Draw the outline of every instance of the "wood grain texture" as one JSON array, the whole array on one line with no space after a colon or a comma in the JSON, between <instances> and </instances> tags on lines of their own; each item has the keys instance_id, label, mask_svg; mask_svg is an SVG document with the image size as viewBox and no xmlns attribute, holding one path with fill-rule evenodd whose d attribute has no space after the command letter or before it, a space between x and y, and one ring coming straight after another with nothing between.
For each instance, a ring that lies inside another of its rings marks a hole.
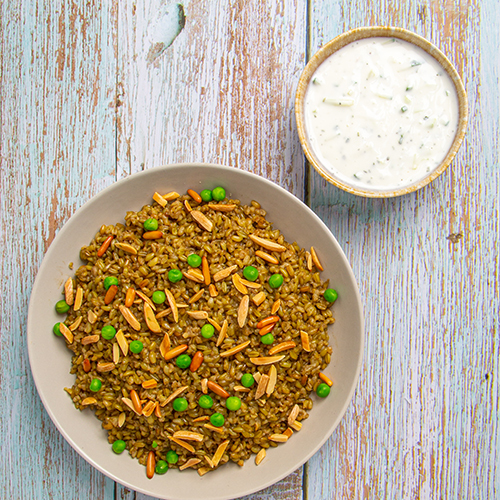
<instances>
[{"instance_id":1,"label":"wood grain texture","mask_svg":"<svg viewBox=\"0 0 500 500\"><path fill-rule=\"evenodd\" d=\"M498 335L499 288L498 283L499 200L500 180L498 161L498 79L499 43L497 27L500 15L497 2L370 2L311 2L310 55L329 40L347 29L367 25L393 25L407 28L428 38L448 55L462 77L470 100L470 125L465 141L450 169L430 185L416 193L392 200L365 200L343 192L327 184L314 170L310 174L310 204L337 237L353 266L365 304L366 336L365 360L355 397L343 421L327 444L307 465L307 499L371 498L498 498L500 491L499 449L500 445L498 373L499 346Z\"/></svg>"}]
</instances>

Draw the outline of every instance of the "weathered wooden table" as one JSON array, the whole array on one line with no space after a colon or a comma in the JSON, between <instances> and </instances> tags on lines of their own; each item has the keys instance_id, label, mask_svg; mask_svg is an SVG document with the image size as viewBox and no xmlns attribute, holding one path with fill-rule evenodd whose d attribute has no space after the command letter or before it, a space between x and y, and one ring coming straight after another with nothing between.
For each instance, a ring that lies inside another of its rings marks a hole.
<instances>
[{"instance_id":1,"label":"weathered wooden table","mask_svg":"<svg viewBox=\"0 0 500 500\"><path fill-rule=\"evenodd\" d=\"M500 173L498 159L499 121L500 5L497 0L357 0L185 0L185 26L168 48L178 29L178 9L160 0L93 2L85 0L45 2L25 1L0 3L0 186L1 190L0 237L1 266L0 331L0 498L146 499L110 481L79 457L57 432L37 396L28 364L25 330L30 290L44 254L61 225L87 200L113 182L135 172L168 163L196 161L219 163L258 173L283 186L310 205L328 225L344 249L358 279L366 314L366 351L358 389L344 419L325 446L304 467L270 489L251 495L251 499L430 498L500 498L499 353L499 215ZM293 108L295 88L306 61L320 46L349 28L376 24L401 26L419 33L440 47L451 59L464 81L470 101L470 125L464 144L449 170L423 190L397 199L373 200L355 197L328 185L306 164L297 137Z\"/></svg>"}]
</instances>

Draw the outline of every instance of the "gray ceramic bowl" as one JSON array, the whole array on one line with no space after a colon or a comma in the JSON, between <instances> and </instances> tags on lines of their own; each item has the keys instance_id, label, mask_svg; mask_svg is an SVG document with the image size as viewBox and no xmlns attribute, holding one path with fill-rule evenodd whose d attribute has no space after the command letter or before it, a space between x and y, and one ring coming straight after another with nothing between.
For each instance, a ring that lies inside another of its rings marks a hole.
<instances>
[{"instance_id":1,"label":"gray ceramic bowl","mask_svg":"<svg viewBox=\"0 0 500 500\"><path fill-rule=\"evenodd\" d=\"M47 252L33 287L28 318L28 348L32 372L40 396L51 419L72 447L93 466L114 480L130 488L155 497L173 500L222 500L246 495L275 483L301 466L322 446L340 422L353 395L361 364L364 339L361 302L356 282L348 262L338 243L324 224L306 205L280 187L260 177L234 168L201 164L181 164L154 168L129 177L105 189L77 211L61 230ZM184 194L188 188L199 190L218 185L225 186L228 196L248 203L255 198L268 212L270 221L283 232L288 242L296 241L303 247L314 245L325 269L322 274L339 291L339 298L332 308L337 321L331 328L332 361L325 373L336 382L331 393L324 401L316 397L314 407L300 432L295 433L289 441L269 451L264 461L257 467L252 458L241 467L231 463L201 477L193 470L180 471L172 470L165 476L156 476L151 480L146 479L145 468L126 454L116 455L112 452L105 432L91 411L77 411L63 388L72 386L75 378L70 373L71 354L62 339L52 334L52 326L61 319L54 311L54 303L60 299L64 281L73 274L68 268L70 261L79 266L79 249L91 240L102 224L113 224L122 220L127 210L139 210L143 205L151 203L154 191L165 192L174 190Z\"/></svg>"}]
</instances>

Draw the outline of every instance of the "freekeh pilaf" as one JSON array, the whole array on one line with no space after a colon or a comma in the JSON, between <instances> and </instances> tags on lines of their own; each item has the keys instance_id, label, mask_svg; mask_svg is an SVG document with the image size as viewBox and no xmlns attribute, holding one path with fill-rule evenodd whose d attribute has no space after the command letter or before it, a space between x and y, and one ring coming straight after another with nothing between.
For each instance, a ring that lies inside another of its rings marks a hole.
<instances>
[{"instance_id":1,"label":"freekeh pilaf","mask_svg":"<svg viewBox=\"0 0 500 500\"><path fill-rule=\"evenodd\" d=\"M101 227L92 242L81 249L80 258L87 263L79 267L74 278L67 278L64 289L65 298L56 304L56 310L68 317L54 326L54 333L64 337L73 354L71 371L76 377L73 387L66 389L78 410L91 409L100 420L115 453L127 451L145 465L148 478L174 467L197 469L200 476L231 460L241 465L254 453L257 465L265 458L266 449L287 441L295 431L299 431L313 405L311 392L326 398L333 382L322 372L330 361L327 326L335 321L329 308L337 298L337 292L320 279L321 262L313 247L308 251L285 241L283 235L266 220L266 213L255 200L248 206L226 198L223 187L197 193L189 189L187 195L154 193L152 204L126 214L124 223Z\"/></svg>"}]
</instances>

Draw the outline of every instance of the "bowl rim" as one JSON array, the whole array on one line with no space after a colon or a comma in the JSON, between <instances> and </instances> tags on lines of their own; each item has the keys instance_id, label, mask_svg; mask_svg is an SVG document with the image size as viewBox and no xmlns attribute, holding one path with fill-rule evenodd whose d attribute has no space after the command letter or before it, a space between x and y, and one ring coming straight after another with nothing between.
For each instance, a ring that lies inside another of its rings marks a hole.
<instances>
[{"instance_id":1,"label":"bowl rim","mask_svg":"<svg viewBox=\"0 0 500 500\"><path fill-rule=\"evenodd\" d=\"M413 32L402 28L390 26L370 26L352 29L339 35L322 46L311 58L304 69L298 83L295 100L295 114L299 139L304 152L308 160L323 178L340 189L355 195L372 198L386 198L395 197L411 193L425 186L441 175L452 162L462 143L466 132L468 121L468 101L466 92L460 76L453 65L444 53L428 40ZM309 83L316 69L331 55L351 43L363 39L376 37L397 38L417 46L422 49L439 63L451 78L456 90L458 101L458 126L453 142L446 156L438 167L433 170L425 177L419 181L398 189L372 190L345 183L325 168L314 153L307 138L304 114L304 103Z\"/></svg>"}]
</instances>

